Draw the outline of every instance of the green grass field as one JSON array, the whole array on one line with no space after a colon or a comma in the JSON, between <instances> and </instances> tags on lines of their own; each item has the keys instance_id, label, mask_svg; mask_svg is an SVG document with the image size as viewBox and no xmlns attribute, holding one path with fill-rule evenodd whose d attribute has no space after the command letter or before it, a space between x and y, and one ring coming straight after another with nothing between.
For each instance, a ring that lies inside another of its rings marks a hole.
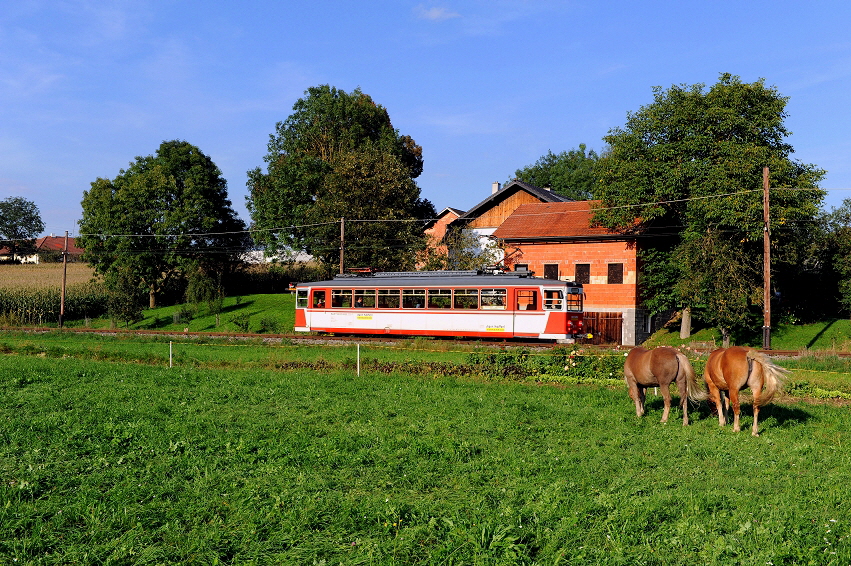
<instances>
[{"instance_id":1,"label":"green grass field","mask_svg":"<svg viewBox=\"0 0 851 566\"><path fill-rule=\"evenodd\" d=\"M851 499L847 498L851 467L848 409L823 404L779 403L765 408L760 438L720 428L703 405L695 411L693 426L660 425L661 401L653 396L648 417L638 419L624 389L593 386L560 387L367 372L358 377L351 371L179 368L10 354L0 356L0 562L12 564L759 564L847 564L851 558Z\"/></svg>"}]
</instances>

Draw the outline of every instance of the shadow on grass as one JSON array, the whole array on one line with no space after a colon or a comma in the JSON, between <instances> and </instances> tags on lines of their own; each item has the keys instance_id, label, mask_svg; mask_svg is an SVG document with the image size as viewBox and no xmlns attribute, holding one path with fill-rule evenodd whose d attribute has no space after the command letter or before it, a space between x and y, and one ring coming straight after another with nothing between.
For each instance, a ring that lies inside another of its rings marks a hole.
<instances>
[{"instance_id":1,"label":"shadow on grass","mask_svg":"<svg viewBox=\"0 0 851 566\"><path fill-rule=\"evenodd\" d=\"M772 417L781 428L803 424L813 418L809 412L798 407L790 407L774 404L768 404L760 409L760 422ZM698 420L709 419L717 420L717 415L714 411L714 407L710 406L709 402L705 401L697 403L690 402L688 411L690 419ZM648 413L652 412L661 414L664 408L664 400L660 397L656 399L648 400L645 406ZM749 402L740 404L742 418L753 416L752 404ZM678 396L672 396L672 417L679 409L679 400Z\"/></svg>"},{"instance_id":2,"label":"shadow on grass","mask_svg":"<svg viewBox=\"0 0 851 566\"><path fill-rule=\"evenodd\" d=\"M836 323L838 319L833 319L826 323L824 327L814 336L812 340L808 343L807 348L812 348L823 335Z\"/></svg>"},{"instance_id":3,"label":"shadow on grass","mask_svg":"<svg viewBox=\"0 0 851 566\"><path fill-rule=\"evenodd\" d=\"M245 300L237 304L229 305L222 308L222 314L231 312L242 309L251 305L254 303L254 300Z\"/></svg>"}]
</instances>

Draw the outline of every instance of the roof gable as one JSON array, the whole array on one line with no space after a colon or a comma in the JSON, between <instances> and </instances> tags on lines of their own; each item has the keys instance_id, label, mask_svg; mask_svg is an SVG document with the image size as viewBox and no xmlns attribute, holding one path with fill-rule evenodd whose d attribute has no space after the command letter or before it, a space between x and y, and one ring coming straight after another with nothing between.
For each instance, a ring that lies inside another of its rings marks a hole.
<instances>
[{"instance_id":1,"label":"roof gable","mask_svg":"<svg viewBox=\"0 0 851 566\"><path fill-rule=\"evenodd\" d=\"M565 202L572 201L572 199L546 189L541 188L518 180L513 180L507 184L501 189L493 193L470 209L461 217L464 220L470 220L478 217L498 203L506 199L520 191L525 191L542 202Z\"/></svg>"},{"instance_id":2,"label":"roof gable","mask_svg":"<svg viewBox=\"0 0 851 566\"><path fill-rule=\"evenodd\" d=\"M446 207L434 218L429 220L424 226L424 230L427 230L431 228L437 223L446 217L453 217L447 223L452 221L460 217L464 214L464 211L456 208L450 207Z\"/></svg>"}]
</instances>

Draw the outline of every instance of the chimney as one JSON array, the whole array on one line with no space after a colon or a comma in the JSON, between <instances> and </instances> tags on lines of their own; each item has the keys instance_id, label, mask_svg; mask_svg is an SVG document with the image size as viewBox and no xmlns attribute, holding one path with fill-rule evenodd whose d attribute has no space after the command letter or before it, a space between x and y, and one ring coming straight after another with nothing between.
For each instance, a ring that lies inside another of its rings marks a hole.
<instances>
[{"instance_id":1,"label":"chimney","mask_svg":"<svg viewBox=\"0 0 851 566\"><path fill-rule=\"evenodd\" d=\"M496 181L492 183L492 194L493 194L497 193L500 189L500 183Z\"/></svg>"}]
</instances>

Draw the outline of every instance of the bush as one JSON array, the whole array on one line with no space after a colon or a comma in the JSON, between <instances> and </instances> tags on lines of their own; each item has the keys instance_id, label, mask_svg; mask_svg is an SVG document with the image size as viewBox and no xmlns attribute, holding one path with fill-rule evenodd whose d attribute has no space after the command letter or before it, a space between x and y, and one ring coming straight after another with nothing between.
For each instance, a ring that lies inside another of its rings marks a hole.
<instances>
[{"instance_id":1,"label":"bush","mask_svg":"<svg viewBox=\"0 0 851 566\"><path fill-rule=\"evenodd\" d=\"M235 326L238 331L245 333L249 333L250 323L250 313L238 313L240 314L235 314L230 318L230 322Z\"/></svg>"},{"instance_id":2,"label":"bush","mask_svg":"<svg viewBox=\"0 0 851 566\"><path fill-rule=\"evenodd\" d=\"M269 316L261 318L259 325L259 333L265 333L280 334L281 324L276 318Z\"/></svg>"},{"instance_id":3,"label":"bush","mask_svg":"<svg viewBox=\"0 0 851 566\"><path fill-rule=\"evenodd\" d=\"M532 352L526 348L504 349L497 351L491 349L474 351L469 356L469 361L483 376L506 379L525 380L544 377L550 380L585 383L620 381L623 377L623 354L619 352L614 353L590 350L575 345L564 347L557 347L549 352Z\"/></svg>"}]
</instances>

